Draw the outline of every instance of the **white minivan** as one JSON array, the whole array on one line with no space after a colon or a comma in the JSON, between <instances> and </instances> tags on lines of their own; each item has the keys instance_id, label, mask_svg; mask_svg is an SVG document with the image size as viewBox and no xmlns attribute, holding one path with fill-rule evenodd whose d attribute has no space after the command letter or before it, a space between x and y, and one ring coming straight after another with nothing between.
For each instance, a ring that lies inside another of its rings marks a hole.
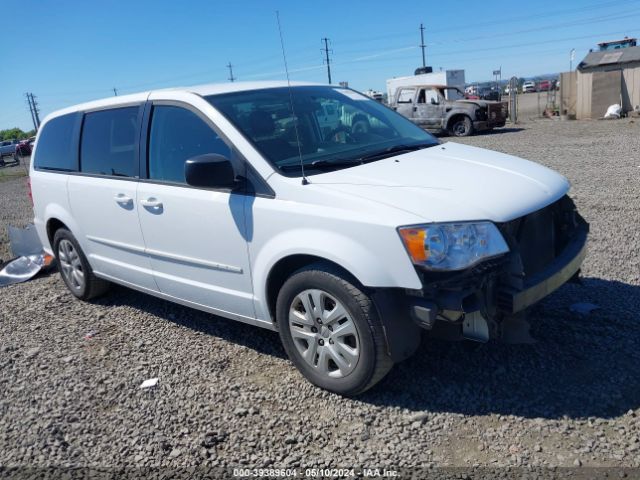
<instances>
[{"instance_id":1,"label":"white minivan","mask_svg":"<svg viewBox=\"0 0 640 480\"><path fill-rule=\"evenodd\" d=\"M228 318L278 331L288 356L305 377L318 386L346 395L359 394L379 381L395 363L409 357L418 347L422 331L445 327L466 338L482 341L501 338L522 316L523 311L577 275L584 257L588 227L567 195L569 184L564 177L538 164L500 153L449 142L443 143L392 110L353 90L326 85L263 82L209 85L120 96L71 107L48 115L38 134L30 173L36 226L46 251L56 256L62 278L73 295L86 301L105 292L111 282ZM338 112L341 120L329 129L323 118L328 104Z\"/></svg>"}]
</instances>

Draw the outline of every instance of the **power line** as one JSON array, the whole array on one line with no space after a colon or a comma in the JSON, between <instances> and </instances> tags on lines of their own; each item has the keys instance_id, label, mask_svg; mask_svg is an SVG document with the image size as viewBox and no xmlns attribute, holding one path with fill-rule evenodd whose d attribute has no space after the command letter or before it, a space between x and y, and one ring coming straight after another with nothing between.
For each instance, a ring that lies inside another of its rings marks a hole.
<instances>
[{"instance_id":1,"label":"power line","mask_svg":"<svg viewBox=\"0 0 640 480\"><path fill-rule=\"evenodd\" d=\"M327 68L328 82L330 85L332 82L330 65L329 50L328 45L329 39L325 37L326 38L320 39L323 41L325 46L323 50L325 54L325 60Z\"/></svg>"},{"instance_id":2,"label":"power line","mask_svg":"<svg viewBox=\"0 0 640 480\"><path fill-rule=\"evenodd\" d=\"M236 79L233 74L233 66L230 61L227 65L227 67L229 70L229 76L228 80L233 83Z\"/></svg>"}]
</instances>

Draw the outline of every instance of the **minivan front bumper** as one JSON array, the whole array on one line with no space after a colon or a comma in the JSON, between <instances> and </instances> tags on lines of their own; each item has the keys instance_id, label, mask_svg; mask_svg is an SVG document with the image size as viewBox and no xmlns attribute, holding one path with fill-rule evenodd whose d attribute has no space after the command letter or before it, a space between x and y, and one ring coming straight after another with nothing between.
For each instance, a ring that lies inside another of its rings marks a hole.
<instances>
[{"instance_id":1,"label":"minivan front bumper","mask_svg":"<svg viewBox=\"0 0 640 480\"><path fill-rule=\"evenodd\" d=\"M587 247L588 225L585 221L578 229L574 236L557 258L542 271L525 279L523 288L518 290L509 288L503 288L498 293L498 305L503 312L511 314L519 312L536 303L553 292L577 274L586 256Z\"/></svg>"},{"instance_id":2,"label":"minivan front bumper","mask_svg":"<svg viewBox=\"0 0 640 480\"><path fill-rule=\"evenodd\" d=\"M418 269L423 285L421 291L406 291L407 302L411 316L421 327L430 329L436 319L455 323L461 321L467 313L480 311L488 320L499 323L504 318L518 313L538 302L578 275L586 254L589 225L577 212L571 199L566 196L547 207L515 220L498 225L510 249L510 253L488 260L462 272L436 273Z\"/></svg>"}]
</instances>

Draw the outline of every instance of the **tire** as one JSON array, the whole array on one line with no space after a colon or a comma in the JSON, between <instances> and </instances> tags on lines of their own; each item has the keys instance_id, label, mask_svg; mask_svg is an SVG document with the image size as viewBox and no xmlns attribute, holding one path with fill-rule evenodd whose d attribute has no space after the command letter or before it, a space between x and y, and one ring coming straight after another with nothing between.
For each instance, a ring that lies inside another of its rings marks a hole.
<instances>
[{"instance_id":1,"label":"tire","mask_svg":"<svg viewBox=\"0 0 640 480\"><path fill-rule=\"evenodd\" d=\"M387 353L384 333L374 304L357 281L333 266L322 263L316 263L296 271L285 282L278 295L276 307L276 321L283 346L292 362L308 381L319 387L343 395L350 396L360 394L373 386L383 378L394 364ZM314 307L313 299L317 299L315 304L323 304L319 310Z\"/></svg>"},{"instance_id":2,"label":"tire","mask_svg":"<svg viewBox=\"0 0 640 480\"><path fill-rule=\"evenodd\" d=\"M467 116L462 116L454 119L450 126L449 131L451 135L458 137L464 137L472 135L474 130L472 120Z\"/></svg>"},{"instance_id":3,"label":"tire","mask_svg":"<svg viewBox=\"0 0 640 480\"><path fill-rule=\"evenodd\" d=\"M53 246L59 270L62 278L65 284L72 294L78 298L86 301L104 294L108 290L110 283L99 278L94 275L92 269L80 247L77 241L70 231L64 228L60 228L55 233L53 242Z\"/></svg>"}]
</instances>

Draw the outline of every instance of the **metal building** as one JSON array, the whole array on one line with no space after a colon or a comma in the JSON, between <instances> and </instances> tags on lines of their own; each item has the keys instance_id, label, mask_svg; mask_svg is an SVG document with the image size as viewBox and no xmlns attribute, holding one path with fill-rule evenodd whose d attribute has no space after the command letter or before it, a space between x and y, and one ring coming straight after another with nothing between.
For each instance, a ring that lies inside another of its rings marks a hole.
<instances>
[{"instance_id":1,"label":"metal building","mask_svg":"<svg viewBox=\"0 0 640 480\"><path fill-rule=\"evenodd\" d=\"M614 104L620 104L624 112L635 110L640 110L640 47L636 46L636 39L625 38L624 40L599 44L601 50L590 52L577 67L576 84L576 115L577 119L599 118L603 117L608 107Z\"/></svg>"}]
</instances>

